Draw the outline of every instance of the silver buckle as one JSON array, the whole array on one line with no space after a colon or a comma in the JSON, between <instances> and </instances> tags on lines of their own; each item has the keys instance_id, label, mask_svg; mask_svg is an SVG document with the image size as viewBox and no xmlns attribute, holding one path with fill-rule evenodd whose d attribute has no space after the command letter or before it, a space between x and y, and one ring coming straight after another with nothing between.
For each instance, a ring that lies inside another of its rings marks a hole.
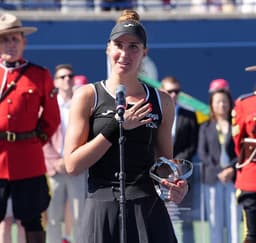
<instances>
[{"instance_id":1,"label":"silver buckle","mask_svg":"<svg viewBox=\"0 0 256 243\"><path fill-rule=\"evenodd\" d=\"M6 132L7 136L7 141L10 142L15 142L16 140L16 134L13 132L8 131Z\"/></svg>"}]
</instances>

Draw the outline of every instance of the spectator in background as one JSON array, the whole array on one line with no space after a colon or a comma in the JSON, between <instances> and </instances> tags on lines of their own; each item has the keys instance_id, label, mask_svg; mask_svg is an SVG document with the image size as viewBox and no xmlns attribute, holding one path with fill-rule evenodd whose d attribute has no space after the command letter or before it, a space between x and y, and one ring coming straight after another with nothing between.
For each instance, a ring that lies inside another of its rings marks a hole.
<instances>
[{"instance_id":1,"label":"spectator in background","mask_svg":"<svg viewBox=\"0 0 256 243\"><path fill-rule=\"evenodd\" d=\"M72 66L68 64L61 64L55 67L54 84L58 90L58 94L57 98L61 115L61 123L56 132L48 143L44 147L44 151L50 185L52 192L52 198L47 213L47 241L50 243L61 242L63 233L62 232L62 222L64 218L66 202L67 200L70 207L72 217L75 242L79 242L77 239L77 231L79 227L81 213L83 209L86 196L87 188L86 189L87 182L86 178L87 176L86 172L82 173L78 176L73 176L67 175L64 164L63 157L64 138L67 126L71 100L73 93L74 75ZM63 240L63 243L71 242L71 237L66 235Z\"/></svg>"},{"instance_id":2,"label":"spectator in background","mask_svg":"<svg viewBox=\"0 0 256 243\"><path fill-rule=\"evenodd\" d=\"M161 82L161 86L172 98L175 104L175 119L172 130L173 144L173 155L175 159L186 159L191 161L197 150L198 130L198 125L196 115L194 111L189 109L189 107L182 107L178 102L178 95L181 90L181 86L179 81L173 76L168 76L163 78ZM186 139L183 138L186 137Z\"/></svg>"},{"instance_id":3,"label":"spectator in background","mask_svg":"<svg viewBox=\"0 0 256 243\"><path fill-rule=\"evenodd\" d=\"M229 89L229 85L227 81L223 79L216 79L211 82L209 88L210 120L202 124L199 131L198 155L203 165L203 179L205 194L206 211L208 216L210 231L210 243L220 243L224 242L224 231L226 227L227 237L227 243L239 243L239 228L241 216L240 214L240 210L236 202L235 189L234 184L235 176L234 161L236 157L231 131L231 111L233 107L233 101Z\"/></svg>"},{"instance_id":4,"label":"spectator in background","mask_svg":"<svg viewBox=\"0 0 256 243\"><path fill-rule=\"evenodd\" d=\"M106 11L110 11L111 9L120 10L128 9L132 8L132 0L101 0L100 4L101 8L101 10Z\"/></svg>"},{"instance_id":5,"label":"spectator in background","mask_svg":"<svg viewBox=\"0 0 256 243\"><path fill-rule=\"evenodd\" d=\"M61 8L61 12L66 13L80 12L82 9L82 11L84 10L88 11L92 9L94 5L94 0L61 0L59 6Z\"/></svg>"},{"instance_id":6,"label":"spectator in background","mask_svg":"<svg viewBox=\"0 0 256 243\"><path fill-rule=\"evenodd\" d=\"M21 21L15 15L8 13L0 13L0 20L0 115L1 119L0 128L0 142L1 146L0 157L0 222L5 218L8 198L11 198L13 213L13 217L20 220L25 230L26 239L27 243L45 243L45 232L42 223L42 213L47 209L50 199L49 190L45 174L46 170L42 147L49 139L55 131L60 121L59 111L57 102L55 89L53 85L52 78L48 69L31 63L24 58L23 55L27 41L25 35L35 32L37 28L23 26Z\"/></svg>"},{"instance_id":7,"label":"spectator in background","mask_svg":"<svg viewBox=\"0 0 256 243\"><path fill-rule=\"evenodd\" d=\"M20 0L16 1L8 1L11 2L16 2L17 10L20 7L24 9L35 10L48 9L52 10L55 9L59 9L62 0L27 0Z\"/></svg>"},{"instance_id":8,"label":"spectator in background","mask_svg":"<svg viewBox=\"0 0 256 243\"><path fill-rule=\"evenodd\" d=\"M197 149L198 135L198 125L196 115L194 111L187 108L180 106L177 100L179 92L181 91L181 86L179 81L173 76L168 76L162 79L161 84L162 89L166 91L170 96L173 100L175 105L175 116L173 125L172 130L173 152L173 159L184 159L192 161L193 157L196 153ZM192 218L184 211L181 210L184 208L191 208L193 199L193 183L191 183L191 189L186 197L181 204L178 205L171 202L169 206L171 216L173 220L174 226L179 243L193 242L194 235L193 234L193 229ZM191 214L192 209L188 212ZM176 223L174 222L176 217ZM180 220L182 220L180 225Z\"/></svg>"},{"instance_id":9,"label":"spectator in background","mask_svg":"<svg viewBox=\"0 0 256 243\"><path fill-rule=\"evenodd\" d=\"M86 84L88 84L88 80L86 76L84 75L75 75L74 78L73 92L78 88Z\"/></svg>"},{"instance_id":10,"label":"spectator in background","mask_svg":"<svg viewBox=\"0 0 256 243\"><path fill-rule=\"evenodd\" d=\"M166 6L170 5L171 1L172 0L162 0L163 5Z\"/></svg>"},{"instance_id":11,"label":"spectator in background","mask_svg":"<svg viewBox=\"0 0 256 243\"><path fill-rule=\"evenodd\" d=\"M169 10L176 5L176 0L162 0L163 8L165 10Z\"/></svg>"}]
</instances>

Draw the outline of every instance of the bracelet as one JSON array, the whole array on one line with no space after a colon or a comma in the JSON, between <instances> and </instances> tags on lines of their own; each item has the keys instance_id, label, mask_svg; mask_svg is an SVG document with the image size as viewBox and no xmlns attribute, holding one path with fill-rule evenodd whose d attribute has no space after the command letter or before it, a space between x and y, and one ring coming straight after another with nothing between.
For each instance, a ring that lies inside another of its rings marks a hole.
<instances>
[{"instance_id":1,"label":"bracelet","mask_svg":"<svg viewBox=\"0 0 256 243\"><path fill-rule=\"evenodd\" d=\"M113 144L114 143L118 141L118 132L119 124L117 120L114 117L109 119L109 123L108 121L101 131L101 133L107 140Z\"/></svg>"}]
</instances>

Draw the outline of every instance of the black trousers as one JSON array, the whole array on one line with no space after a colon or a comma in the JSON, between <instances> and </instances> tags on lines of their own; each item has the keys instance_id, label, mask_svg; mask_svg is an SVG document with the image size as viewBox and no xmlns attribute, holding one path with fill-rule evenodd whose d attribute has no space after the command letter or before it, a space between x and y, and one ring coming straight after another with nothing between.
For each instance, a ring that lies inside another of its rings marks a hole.
<instances>
[{"instance_id":1,"label":"black trousers","mask_svg":"<svg viewBox=\"0 0 256 243\"><path fill-rule=\"evenodd\" d=\"M256 192L253 192L241 191L241 193L238 197L238 201L242 206L244 211L244 215L245 227L246 227L245 231L247 231L246 240L256 242Z\"/></svg>"},{"instance_id":2,"label":"black trousers","mask_svg":"<svg viewBox=\"0 0 256 243\"><path fill-rule=\"evenodd\" d=\"M8 198L11 197L12 201L12 209L14 218L19 219L24 227L26 231L42 231L41 217L41 213L47 209L49 205L50 199L48 184L45 175L36 177L19 180L10 181L6 179L0 179L0 223L5 217L6 211Z\"/></svg>"}]
</instances>

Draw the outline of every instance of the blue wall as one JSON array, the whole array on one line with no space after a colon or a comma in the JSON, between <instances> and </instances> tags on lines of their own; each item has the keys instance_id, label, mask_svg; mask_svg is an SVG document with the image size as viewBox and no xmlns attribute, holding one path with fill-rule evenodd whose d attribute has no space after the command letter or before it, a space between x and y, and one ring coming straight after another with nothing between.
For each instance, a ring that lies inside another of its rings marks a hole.
<instances>
[{"instance_id":1,"label":"blue wall","mask_svg":"<svg viewBox=\"0 0 256 243\"><path fill-rule=\"evenodd\" d=\"M213 20L201 19L195 20L143 21L148 33L149 54L153 59L159 68L159 78L169 75L174 75L181 80L184 91L202 100L207 102L208 96L207 92L209 83L212 79L220 77L227 79L230 83L233 96L236 99L240 94L250 92L253 88L256 78L256 72L245 72L243 67L256 64L256 19L217 19ZM30 60L46 66L53 72L54 66L60 63L72 63L77 74L85 74L91 82L106 78L106 60L105 49L109 33L114 23L113 21L96 21L82 20L80 21L24 21L24 25L37 26L40 30L36 33L28 37L28 44L25 55Z\"/></svg>"}]
</instances>

